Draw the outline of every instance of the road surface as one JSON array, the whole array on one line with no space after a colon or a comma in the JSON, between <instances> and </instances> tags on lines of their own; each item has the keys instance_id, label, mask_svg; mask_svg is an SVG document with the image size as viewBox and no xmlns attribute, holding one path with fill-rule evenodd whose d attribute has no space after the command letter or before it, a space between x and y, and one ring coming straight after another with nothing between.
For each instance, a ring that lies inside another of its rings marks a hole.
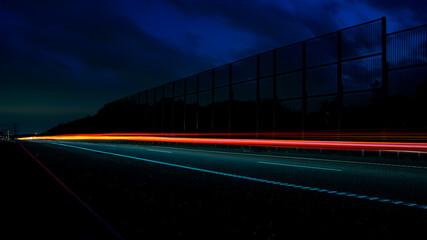
<instances>
[{"instance_id":1,"label":"road surface","mask_svg":"<svg viewBox=\"0 0 427 240\"><path fill-rule=\"evenodd\" d=\"M352 159L326 156L281 156L184 148L140 145L72 142L66 141L37 142L23 141L24 147L49 169L93 209L126 238L137 239L149 235L187 238L197 236L201 237L244 238L276 238L309 236L314 233L320 236L342 236L375 237L390 238L419 233L427 226L427 167L423 161L368 161L358 158Z\"/></svg>"}]
</instances>

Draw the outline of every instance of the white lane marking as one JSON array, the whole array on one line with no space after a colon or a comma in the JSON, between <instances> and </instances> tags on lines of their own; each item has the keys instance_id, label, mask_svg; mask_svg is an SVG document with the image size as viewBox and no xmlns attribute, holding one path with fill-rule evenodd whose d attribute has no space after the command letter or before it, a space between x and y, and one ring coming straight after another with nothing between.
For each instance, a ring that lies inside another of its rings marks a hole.
<instances>
[{"instance_id":1,"label":"white lane marking","mask_svg":"<svg viewBox=\"0 0 427 240\"><path fill-rule=\"evenodd\" d=\"M340 172L343 170L339 169L328 168L318 167L302 165L287 164L281 163L266 162L262 161L258 161L258 163L274 165L286 166L290 167L303 168L314 169L321 170L332 171L336 171Z\"/></svg>"},{"instance_id":2,"label":"white lane marking","mask_svg":"<svg viewBox=\"0 0 427 240\"><path fill-rule=\"evenodd\" d=\"M158 146L156 147L161 148L174 149L182 151L188 151L208 153L215 153L237 155L256 156L273 158L296 159L302 159L312 161L318 161L331 162L349 164L358 164L365 165L382 166L393 167L410 168L427 170L427 167L421 166L410 165L394 164L367 162L352 161L350 160L346 161L342 160L336 160L319 158L309 157L297 157L293 156L273 155L264 154L248 153L228 152L215 149L201 150L198 149L182 148L166 146ZM85 143L87 144L94 145L93 143Z\"/></svg>"},{"instance_id":3,"label":"white lane marking","mask_svg":"<svg viewBox=\"0 0 427 240\"><path fill-rule=\"evenodd\" d=\"M367 200L397 205L401 205L409 207L413 207L421 209L427 210L427 205L420 204L394 200L383 198L369 196L350 193L331 190L294 184L269 180L241 175L227 173L199 168L176 164L153 160L137 157L115 153L102 151L98 150L75 146L66 144L54 143L50 142L50 144L73 148L89 151L105 154L121 157L139 160L151 163L175 167L185 169L202 172L224 176L232 177L234 178L270 184L288 187L290 188L299 189L342 196L345 196L351 198L365 199Z\"/></svg>"},{"instance_id":4,"label":"white lane marking","mask_svg":"<svg viewBox=\"0 0 427 240\"><path fill-rule=\"evenodd\" d=\"M170 151L159 150L151 149L145 149L145 150L153 152L169 153L173 153Z\"/></svg>"},{"instance_id":5,"label":"white lane marking","mask_svg":"<svg viewBox=\"0 0 427 240\"><path fill-rule=\"evenodd\" d=\"M193 151L195 152L214 153L231 154L238 155L255 156L275 158L296 159L301 159L313 161L319 161L332 162L348 164L356 164L367 165L382 166L395 167L410 168L423 169L427 170L427 167L421 166L408 165L396 164L378 163L372 162L365 162L355 161L347 160L349 161L339 160L325 159L321 158L307 157L296 157L292 156L274 155L250 153L229 152L218 150L213 149L205 150L191 149L172 147L166 146L162 146L162 148L170 148L178 150Z\"/></svg>"}]
</instances>

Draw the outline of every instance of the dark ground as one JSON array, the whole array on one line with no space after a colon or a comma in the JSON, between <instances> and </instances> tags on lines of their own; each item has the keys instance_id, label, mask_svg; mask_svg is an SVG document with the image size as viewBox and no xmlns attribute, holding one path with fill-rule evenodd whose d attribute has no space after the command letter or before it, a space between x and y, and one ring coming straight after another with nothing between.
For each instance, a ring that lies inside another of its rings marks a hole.
<instances>
[{"instance_id":1,"label":"dark ground","mask_svg":"<svg viewBox=\"0 0 427 240\"><path fill-rule=\"evenodd\" d=\"M118 162L117 157L65 148L60 151L56 151L49 147L34 143L24 143L25 147L33 154L77 195L127 239L162 239L169 237L185 239L197 237L204 239L275 239L317 237L348 239L362 238L369 239L394 239L423 238L427 224L427 211L408 207L391 205L370 201L301 190L198 172L166 166L153 166L153 164L122 158ZM102 235L110 233L104 228L68 194L32 159L17 144L1 142L0 147L3 162L7 163L5 170L12 174L5 183L21 194L8 193L13 200L13 217L19 220L11 223L20 230L16 233L33 232L34 239L55 236L60 239L105 239Z\"/></svg>"},{"instance_id":2,"label":"dark ground","mask_svg":"<svg viewBox=\"0 0 427 240\"><path fill-rule=\"evenodd\" d=\"M5 231L7 232L2 231L4 239L117 239L111 231L98 220L56 180L17 144L12 142L0 141L0 155L3 172L6 177L3 182L7 191L1 196L5 201L2 211L2 225L6 224Z\"/></svg>"}]
</instances>

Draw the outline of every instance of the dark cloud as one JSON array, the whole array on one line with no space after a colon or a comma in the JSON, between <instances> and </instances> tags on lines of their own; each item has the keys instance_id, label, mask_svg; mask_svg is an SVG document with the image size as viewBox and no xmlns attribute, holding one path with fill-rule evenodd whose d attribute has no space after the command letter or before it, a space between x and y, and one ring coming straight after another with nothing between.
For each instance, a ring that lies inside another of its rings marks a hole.
<instances>
[{"instance_id":1,"label":"dark cloud","mask_svg":"<svg viewBox=\"0 0 427 240\"><path fill-rule=\"evenodd\" d=\"M3 56L7 59L22 56L38 67L49 65L54 66L52 69L56 70L60 69L64 70L64 74L68 74L67 69L71 71L99 72L106 71L110 72L121 78L123 85L134 83L138 80L144 82L143 76L159 74L157 81L177 74L175 68L165 72L165 66L174 65L178 67L185 67L182 60L193 58L185 53L173 48L170 43L164 42L147 34L129 19L104 6L100 11L95 3L92 8L87 6L82 8L70 7L68 5L45 8L43 4L34 11L23 10L21 14L25 16L26 20L20 30L24 32L24 36L16 36L24 39L25 43L24 49L19 49L21 46L15 44L17 39L13 38L10 48L14 49L9 56ZM84 73L82 81L90 83L91 79L84 78ZM74 70L73 63L67 64L67 60L74 60ZM150 87L152 82L151 78L147 83ZM97 85L99 80L93 79ZM22 62L22 57L16 61ZM142 83L139 87L145 87ZM96 13L92 9L97 9Z\"/></svg>"},{"instance_id":2,"label":"dark cloud","mask_svg":"<svg viewBox=\"0 0 427 240\"><path fill-rule=\"evenodd\" d=\"M247 1L229 1L225 0L211 1L199 1L183 0L179 1L169 0L165 0L187 15L203 16L218 17L226 20L229 25L237 31L247 31L253 33L261 39L263 43L270 42L269 46L264 46L259 50L269 50L268 48L277 47L286 44L299 41L312 35L309 29L298 21L303 18L299 13L284 9L276 5L268 4L258 1L251 0ZM322 26L319 31L325 30L325 26ZM310 21L310 17L305 21ZM329 27L333 29L333 25Z\"/></svg>"},{"instance_id":3,"label":"dark cloud","mask_svg":"<svg viewBox=\"0 0 427 240\"><path fill-rule=\"evenodd\" d=\"M411 18L424 24L427 19L426 10L427 4L425 0L409 0L405 1L399 0L363 0L358 2L364 2L368 5L374 7L378 9L390 10L396 12L408 10L414 14L408 14L405 20L405 16L402 16L402 21L409 20Z\"/></svg>"}]
</instances>

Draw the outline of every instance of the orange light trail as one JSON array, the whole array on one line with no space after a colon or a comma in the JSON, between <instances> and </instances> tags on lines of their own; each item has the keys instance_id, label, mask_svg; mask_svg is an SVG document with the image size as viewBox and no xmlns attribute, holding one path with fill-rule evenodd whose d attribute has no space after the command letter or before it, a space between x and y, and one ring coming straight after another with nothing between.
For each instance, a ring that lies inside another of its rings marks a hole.
<instances>
[{"instance_id":1,"label":"orange light trail","mask_svg":"<svg viewBox=\"0 0 427 240\"><path fill-rule=\"evenodd\" d=\"M80 136L84 137L103 136L109 137L114 136L146 136L169 137L211 137L215 138L222 137L230 138L267 139L303 139L318 140L322 139L327 140L348 140L355 141L353 140L364 141L383 141L390 142L388 141L423 142L427 142L427 132L386 132L376 131L368 132L350 131L346 132L328 131L318 131L316 132L284 132L272 133L268 132L256 133L148 133L144 132L124 133L111 133L89 134L73 134L53 136L47 136L50 137L69 137Z\"/></svg>"},{"instance_id":2,"label":"orange light trail","mask_svg":"<svg viewBox=\"0 0 427 240\"><path fill-rule=\"evenodd\" d=\"M333 140L319 140L315 138L332 139L337 139L337 132L314 132L304 133L304 140L292 139L301 137L301 133L294 133L274 133L274 136L286 137L289 139L256 139L255 136L271 137L273 133L263 133L259 134L249 133L199 133L195 134L191 133L113 133L91 134L76 134L49 136L38 136L19 138L19 140L87 140L110 141L129 141L152 142L186 143L197 144L208 144L265 147L290 148L319 149L359 151L391 151L414 152L427 153L427 143L423 142L426 138L426 134L390 133L373 132L367 133L357 133L353 132L339 133L340 139L364 139L363 141ZM240 137L238 138L219 138L215 136L223 136ZM403 140L398 142L394 141L389 141L397 139ZM385 141L372 141L382 139ZM315 140L306 139L311 138Z\"/></svg>"}]
</instances>

